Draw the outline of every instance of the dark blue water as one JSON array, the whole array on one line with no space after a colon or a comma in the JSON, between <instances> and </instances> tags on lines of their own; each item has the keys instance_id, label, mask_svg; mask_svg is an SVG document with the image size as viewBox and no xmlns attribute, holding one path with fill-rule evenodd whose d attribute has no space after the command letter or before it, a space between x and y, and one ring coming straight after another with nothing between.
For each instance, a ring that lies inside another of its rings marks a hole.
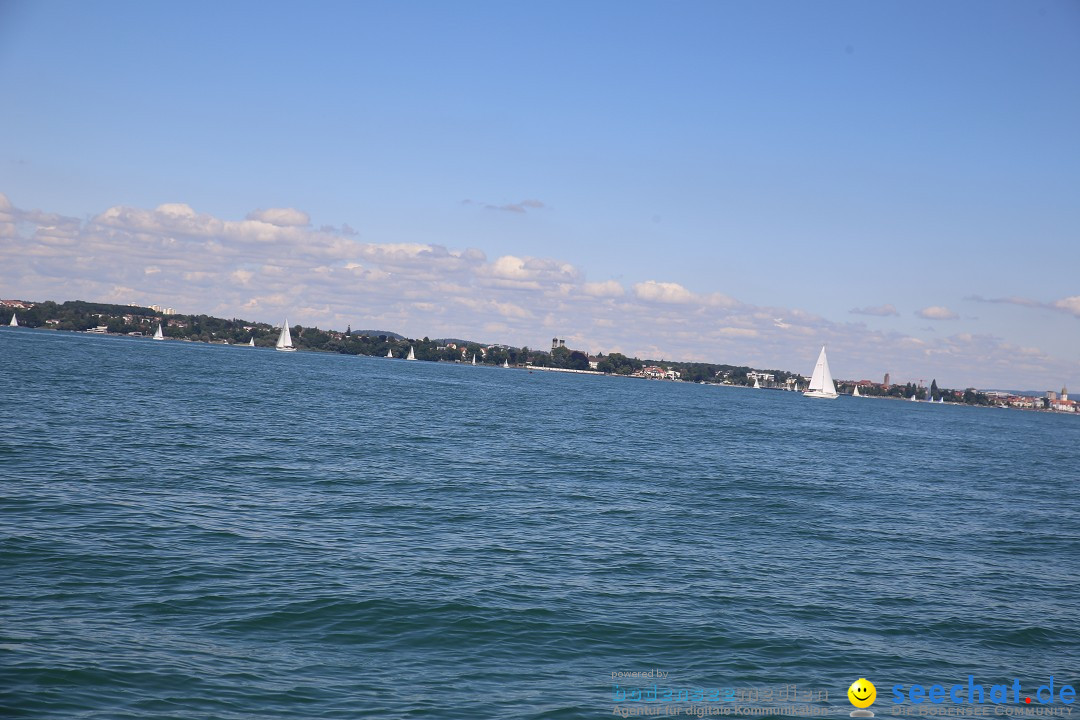
<instances>
[{"instance_id":1,"label":"dark blue water","mask_svg":"<svg viewBox=\"0 0 1080 720\"><path fill-rule=\"evenodd\" d=\"M879 717L894 683L1022 682L1027 694L1049 679L1076 686L1079 667L1080 417L848 398L819 402L789 393L331 355L6 329L0 332L0 716L35 718L600 718L613 713L613 672L663 669L667 686L827 689L833 717L847 716L846 688L860 676L877 683Z\"/></svg>"}]
</instances>

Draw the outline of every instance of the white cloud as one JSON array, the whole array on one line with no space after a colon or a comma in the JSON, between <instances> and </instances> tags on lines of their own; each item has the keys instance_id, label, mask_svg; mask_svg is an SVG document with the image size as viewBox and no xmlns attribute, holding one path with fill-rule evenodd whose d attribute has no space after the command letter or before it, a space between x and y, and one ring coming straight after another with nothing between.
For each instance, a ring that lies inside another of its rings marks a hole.
<instances>
[{"instance_id":1,"label":"white cloud","mask_svg":"<svg viewBox=\"0 0 1080 720\"><path fill-rule=\"evenodd\" d=\"M642 300L678 304L689 303L695 300L695 295L678 283L668 282L660 282L649 280L644 282L635 284L633 288L635 295Z\"/></svg>"},{"instance_id":2,"label":"white cloud","mask_svg":"<svg viewBox=\"0 0 1080 720\"><path fill-rule=\"evenodd\" d=\"M950 320L957 319L959 315L945 307L941 306L930 306L915 312L918 317L934 320Z\"/></svg>"},{"instance_id":3,"label":"white cloud","mask_svg":"<svg viewBox=\"0 0 1080 720\"><path fill-rule=\"evenodd\" d=\"M1051 305L1055 308L1063 311L1078 317L1080 317L1080 296L1071 296L1054 301Z\"/></svg>"},{"instance_id":4,"label":"white cloud","mask_svg":"<svg viewBox=\"0 0 1080 720\"><path fill-rule=\"evenodd\" d=\"M488 210L494 210L519 214L523 214L531 210L545 209L546 205L542 201L534 199L526 199L516 203L494 204L485 204L484 208ZM475 204L470 200L464 200L463 204L470 205Z\"/></svg>"},{"instance_id":5,"label":"white cloud","mask_svg":"<svg viewBox=\"0 0 1080 720\"><path fill-rule=\"evenodd\" d=\"M976 295L965 299L984 303L1009 304L1038 309L1047 309L1071 314L1080 318L1080 296L1072 296L1059 299L1048 303L1028 298L1014 296L999 298L986 298Z\"/></svg>"},{"instance_id":6,"label":"white cloud","mask_svg":"<svg viewBox=\"0 0 1080 720\"><path fill-rule=\"evenodd\" d=\"M885 304L878 306L872 306L860 308L852 308L849 312L853 314L858 314L881 317L892 316L898 316L899 313L893 304Z\"/></svg>"},{"instance_id":7,"label":"white cloud","mask_svg":"<svg viewBox=\"0 0 1080 720\"><path fill-rule=\"evenodd\" d=\"M601 282L587 282L582 285L582 292L590 297L605 298L612 298L624 296L625 292L623 287L618 281L612 280Z\"/></svg>"},{"instance_id":8,"label":"white cloud","mask_svg":"<svg viewBox=\"0 0 1080 720\"><path fill-rule=\"evenodd\" d=\"M721 292L716 292L705 295L696 294L678 283L649 280L644 282L638 283L633 286L634 295L639 299L648 302L654 302L679 305L696 304L703 307L724 308L730 309L740 307L742 303Z\"/></svg>"},{"instance_id":9,"label":"white cloud","mask_svg":"<svg viewBox=\"0 0 1080 720\"><path fill-rule=\"evenodd\" d=\"M556 291L559 284L577 281L580 274L571 264L550 259L504 255L489 263L476 267L477 276L486 280L486 284L510 289L531 290L538 290L550 289Z\"/></svg>"},{"instance_id":10,"label":"white cloud","mask_svg":"<svg viewBox=\"0 0 1080 720\"><path fill-rule=\"evenodd\" d=\"M310 225L310 218L307 213L293 208L270 208L255 210L247 215L247 220L258 221L281 227L306 227Z\"/></svg>"}]
</instances>

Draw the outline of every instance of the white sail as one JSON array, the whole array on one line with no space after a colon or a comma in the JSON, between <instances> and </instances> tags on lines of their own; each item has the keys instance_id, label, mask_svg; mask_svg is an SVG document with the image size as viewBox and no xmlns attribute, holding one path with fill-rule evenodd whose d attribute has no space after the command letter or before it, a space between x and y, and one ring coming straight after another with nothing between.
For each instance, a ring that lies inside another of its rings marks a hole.
<instances>
[{"instance_id":1,"label":"white sail","mask_svg":"<svg viewBox=\"0 0 1080 720\"><path fill-rule=\"evenodd\" d=\"M503 367L505 368L509 368L508 359L504 359Z\"/></svg>"},{"instance_id":2,"label":"white sail","mask_svg":"<svg viewBox=\"0 0 1080 720\"><path fill-rule=\"evenodd\" d=\"M163 340L164 337L161 324L159 323L154 334L153 339L156 340Z\"/></svg>"},{"instance_id":3,"label":"white sail","mask_svg":"<svg viewBox=\"0 0 1080 720\"><path fill-rule=\"evenodd\" d=\"M471 364L474 365L476 365L476 357L475 352L472 356L472 360Z\"/></svg>"},{"instance_id":4,"label":"white sail","mask_svg":"<svg viewBox=\"0 0 1080 720\"><path fill-rule=\"evenodd\" d=\"M296 347L293 347L290 329L287 318L286 318L283 323L281 332L276 344L275 349L279 351L295 351Z\"/></svg>"},{"instance_id":5,"label":"white sail","mask_svg":"<svg viewBox=\"0 0 1080 720\"><path fill-rule=\"evenodd\" d=\"M861 397L858 386L855 386L853 393L853 397Z\"/></svg>"},{"instance_id":6,"label":"white sail","mask_svg":"<svg viewBox=\"0 0 1080 720\"><path fill-rule=\"evenodd\" d=\"M16 314L13 312L9 325L11 327L18 327L19 325L18 321L17 320Z\"/></svg>"},{"instance_id":7,"label":"white sail","mask_svg":"<svg viewBox=\"0 0 1080 720\"><path fill-rule=\"evenodd\" d=\"M255 344L253 336L252 336L249 341L248 345L251 347L255 347Z\"/></svg>"},{"instance_id":8,"label":"white sail","mask_svg":"<svg viewBox=\"0 0 1080 720\"><path fill-rule=\"evenodd\" d=\"M824 345L821 350L814 369L808 389L803 395L807 397L824 398L835 398L838 396L829 367Z\"/></svg>"},{"instance_id":9,"label":"white sail","mask_svg":"<svg viewBox=\"0 0 1080 720\"><path fill-rule=\"evenodd\" d=\"M393 349L388 349L387 353L385 357L388 358L392 359L394 356L392 350Z\"/></svg>"},{"instance_id":10,"label":"white sail","mask_svg":"<svg viewBox=\"0 0 1080 720\"><path fill-rule=\"evenodd\" d=\"M759 379L755 376L753 388L756 389L760 389Z\"/></svg>"},{"instance_id":11,"label":"white sail","mask_svg":"<svg viewBox=\"0 0 1080 720\"><path fill-rule=\"evenodd\" d=\"M408 360L416 360L416 359L413 346L410 345L409 352L406 358Z\"/></svg>"}]
</instances>

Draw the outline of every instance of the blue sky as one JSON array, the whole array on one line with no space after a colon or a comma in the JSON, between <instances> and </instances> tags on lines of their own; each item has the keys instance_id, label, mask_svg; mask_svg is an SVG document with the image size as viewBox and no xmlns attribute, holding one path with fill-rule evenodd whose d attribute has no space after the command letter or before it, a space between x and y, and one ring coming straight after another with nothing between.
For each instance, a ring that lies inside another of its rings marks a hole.
<instances>
[{"instance_id":1,"label":"blue sky","mask_svg":"<svg viewBox=\"0 0 1080 720\"><path fill-rule=\"evenodd\" d=\"M821 342L828 342L839 377L928 378L954 384L1054 387L1080 380L1080 236L1080 4L1070 2L830 3L481 3L258 3L14 2L0 3L0 84L5 95L0 152L0 219L1 295L9 297L140 301L271 321L286 311L294 321L541 345L556 334L589 348L810 370ZM269 208L293 208L297 215L259 215Z\"/></svg>"}]
</instances>

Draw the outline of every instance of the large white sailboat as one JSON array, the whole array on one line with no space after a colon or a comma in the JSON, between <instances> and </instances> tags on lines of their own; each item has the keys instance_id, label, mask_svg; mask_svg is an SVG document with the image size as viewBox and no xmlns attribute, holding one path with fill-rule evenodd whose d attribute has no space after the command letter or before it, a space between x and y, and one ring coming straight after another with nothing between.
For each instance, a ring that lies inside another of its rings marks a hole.
<instances>
[{"instance_id":1,"label":"large white sailboat","mask_svg":"<svg viewBox=\"0 0 1080 720\"><path fill-rule=\"evenodd\" d=\"M19 325L18 321L17 320L16 313L13 312L9 325L11 327L18 327Z\"/></svg>"},{"instance_id":2,"label":"large white sailboat","mask_svg":"<svg viewBox=\"0 0 1080 720\"><path fill-rule=\"evenodd\" d=\"M161 324L159 323L157 327L153 336L153 340L164 340L164 337Z\"/></svg>"},{"instance_id":3,"label":"large white sailboat","mask_svg":"<svg viewBox=\"0 0 1080 720\"><path fill-rule=\"evenodd\" d=\"M275 346L275 350L282 351L291 352L296 350L292 343L291 334L287 318L286 318L283 323L281 332Z\"/></svg>"},{"instance_id":4,"label":"large white sailboat","mask_svg":"<svg viewBox=\"0 0 1080 720\"><path fill-rule=\"evenodd\" d=\"M395 358L394 357L392 350L393 349L388 349L387 353L385 357L391 359Z\"/></svg>"},{"instance_id":5,"label":"large white sailboat","mask_svg":"<svg viewBox=\"0 0 1080 720\"><path fill-rule=\"evenodd\" d=\"M410 345L409 352L406 358L408 360L416 360L414 349L412 345Z\"/></svg>"},{"instance_id":6,"label":"large white sailboat","mask_svg":"<svg viewBox=\"0 0 1080 720\"><path fill-rule=\"evenodd\" d=\"M832 399L838 397L828 363L825 349L823 345L818 358L807 390L803 393L805 397Z\"/></svg>"}]
</instances>

